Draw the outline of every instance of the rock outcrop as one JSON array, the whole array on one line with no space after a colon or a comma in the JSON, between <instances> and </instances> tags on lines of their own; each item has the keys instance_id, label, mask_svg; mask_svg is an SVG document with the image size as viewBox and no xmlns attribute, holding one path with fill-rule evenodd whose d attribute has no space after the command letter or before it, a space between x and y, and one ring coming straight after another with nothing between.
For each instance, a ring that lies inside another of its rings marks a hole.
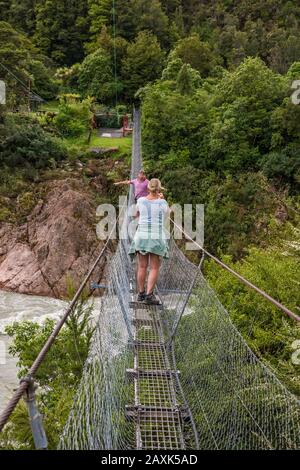
<instances>
[{"instance_id":1,"label":"rock outcrop","mask_svg":"<svg viewBox=\"0 0 300 470\"><path fill-rule=\"evenodd\" d=\"M17 227L11 224L5 223L0 226L0 289L22 293L57 297L62 298L67 292L68 279L72 279L75 285L79 285L84 276L94 261L97 254L103 246L96 237L95 218L96 208L90 195L86 190L81 182L75 179L68 179L49 183L45 199L40 201L27 219L25 224ZM103 260L92 280L98 280L102 277L106 259Z\"/></svg>"}]
</instances>

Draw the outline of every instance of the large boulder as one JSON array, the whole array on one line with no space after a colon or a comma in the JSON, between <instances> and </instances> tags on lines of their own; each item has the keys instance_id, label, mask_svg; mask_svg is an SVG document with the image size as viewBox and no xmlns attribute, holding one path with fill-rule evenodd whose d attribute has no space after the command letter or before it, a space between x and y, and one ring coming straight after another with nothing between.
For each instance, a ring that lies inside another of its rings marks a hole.
<instances>
[{"instance_id":1,"label":"large boulder","mask_svg":"<svg viewBox=\"0 0 300 470\"><path fill-rule=\"evenodd\" d=\"M10 224L3 224L0 228L0 289L8 290L21 293L50 296L62 298L66 295L70 278L77 287L93 263L104 243L97 240L95 225L96 207L91 196L80 181L73 179L51 182L48 187L47 196L37 204L24 225L17 227ZM98 280L102 278L106 261L105 257L93 276L93 280Z\"/></svg>"}]
</instances>

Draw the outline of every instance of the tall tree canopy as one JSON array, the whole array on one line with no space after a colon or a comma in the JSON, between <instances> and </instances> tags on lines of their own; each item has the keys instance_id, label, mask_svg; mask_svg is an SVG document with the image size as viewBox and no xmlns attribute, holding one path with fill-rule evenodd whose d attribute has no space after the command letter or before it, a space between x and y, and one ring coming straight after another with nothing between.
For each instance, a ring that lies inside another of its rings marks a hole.
<instances>
[{"instance_id":1,"label":"tall tree canopy","mask_svg":"<svg viewBox=\"0 0 300 470\"><path fill-rule=\"evenodd\" d=\"M23 1L16 0L10 0L10 6L9 21L18 29L23 31L31 36L34 34L36 26L36 10L37 0L21 0Z\"/></svg>"},{"instance_id":2,"label":"tall tree canopy","mask_svg":"<svg viewBox=\"0 0 300 470\"><path fill-rule=\"evenodd\" d=\"M88 6L86 0L80 0L73 2L71 8L68 0L50 0L45 2L38 2L36 8L36 27L34 39L44 53L50 57L59 64L71 65L76 62L81 61L84 57L84 43L88 38L89 27Z\"/></svg>"},{"instance_id":3,"label":"tall tree canopy","mask_svg":"<svg viewBox=\"0 0 300 470\"><path fill-rule=\"evenodd\" d=\"M164 64L165 55L156 37L152 34L148 32L140 32L134 42L129 45L126 57L123 62L123 68L122 72L128 98L133 98L134 94L140 88L160 77Z\"/></svg>"},{"instance_id":4,"label":"tall tree canopy","mask_svg":"<svg viewBox=\"0 0 300 470\"><path fill-rule=\"evenodd\" d=\"M113 97L115 96L117 87L118 94L121 90L121 86L120 83L115 83L114 79L113 66L110 55L104 49L99 49L86 57L81 66L79 74L79 88L84 96L91 96L103 103L108 103L113 102Z\"/></svg>"},{"instance_id":5,"label":"tall tree canopy","mask_svg":"<svg viewBox=\"0 0 300 470\"><path fill-rule=\"evenodd\" d=\"M56 94L57 89L54 82L51 77L53 75L53 71L46 67L44 58L28 38L23 34L17 31L8 23L0 21L0 78L6 82L7 96L7 104L9 108L13 108L24 102L28 102L28 92L29 88L33 89L36 93L41 94L43 98L53 98Z\"/></svg>"},{"instance_id":6,"label":"tall tree canopy","mask_svg":"<svg viewBox=\"0 0 300 470\"><path fill-rule=\"evenodd\" d=\"M256 0L249 2L249 0L207 0L203 2L196 0L119 0L80 0L71 3L66 0L0 0L0 20L8 21L12 26L33 37L38 47L60 65L71 65L84 59L86 47L97 41L102 28L106 26L111 36L113 32L113 4L115 5L116 31L118 36L130 42L134 41L140 32L147 31L156 35L162 48L169 52L178 40L187 38L186 46L193 45L197 36L203 47L197 46L204 63L210 61L208 56L216 56L217 62L227 68L236 67L248 56L259 57L276 72L285 74L293 62L300 60L300 41L299 37L300 5L294 0ZM196 63L191 63L192 68ZM207 68L207 64L202 67Z\"/></svg>"}]
</instances>

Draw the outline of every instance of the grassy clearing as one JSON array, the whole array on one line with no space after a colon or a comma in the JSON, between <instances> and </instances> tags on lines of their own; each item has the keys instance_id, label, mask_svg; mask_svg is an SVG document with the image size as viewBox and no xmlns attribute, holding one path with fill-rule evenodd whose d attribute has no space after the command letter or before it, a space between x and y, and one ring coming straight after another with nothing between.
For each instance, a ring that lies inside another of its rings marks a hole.
<instances>
[{"instance_id":1,"label":"grassy clearing","mask_svg":"<svg viewBox=\"0 0 300 470\"><path fill-rule=\"evenodd\" d=\"M114 148L118 147L120 152L127 153L131 150L132 143L132 139L131 137L119 138L113 138L99 137L96 132L95 132L92 137L89 147L113 148Z\"/></svg>"},{"instance_id":2,"label":"grassy clearing","mask_svg":"<svg viewBox=\"0 0 300 470\"><path fill-rule=\"evenodd\" d=\"M68 137L63 139L68 148L77 147L79 151L80 150L85 151L90 147L90 144L88 142L88 135L86 134L75 137Z\"/></svg>"},{"instance_id":3,"label":"grassy clearing","mask_svg":"<svg viewBox=\"0 0 300 470\"><path fill-rule=\"evenodd\" d=\"M69 148L75 146L82 151L86 151L90 148L96 148L96 147L105 149L118 148L120 153L126 153L126 154L130 153L132 144L132 137L118 138L113 138L99 137L97 130L94 130L90 141L88 144L88 135L84 135L79 137L73 137L64 140Z\"/></svg>"},{"instance_id":4,"label":"grassy clearing","mask_svg":"<svg viewBox=\"0 0 300 470\"><path fill-rule=\"evenodd\" d=\"M58 112L59 102L58 100L55 100L51 101L44 103L40 106L40 110L42 111L53 112Z\"/></svg>"}]
</instances>

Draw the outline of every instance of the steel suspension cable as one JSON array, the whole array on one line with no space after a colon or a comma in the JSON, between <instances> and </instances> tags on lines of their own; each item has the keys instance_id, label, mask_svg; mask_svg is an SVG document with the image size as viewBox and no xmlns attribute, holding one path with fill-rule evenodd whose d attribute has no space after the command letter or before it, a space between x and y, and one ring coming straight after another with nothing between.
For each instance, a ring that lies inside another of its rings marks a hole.
<instances>
[{"instance_id":1,"label":"steel suspension cable","mask_svg":"<svg viewBox=\"0 0 300 470\"><path fill-rule=\"evenodd\" d=\"M34 92L20 79L6 66L1 62L0 61L0 66L18 82L19 82L22 87L29 93L33 96L44 101L44 102L48 102L46 100L41 97L41 96Z\"/></svg>"},{"instance_id":2,"label":"steel suspension cable","mask_svg":"<svg viewBox=\"0 0 300 470\"><path fill-rule=\"evenodd\" d=\"M175 221L171 219L172 222L177 229L182 232L185 238L189 240L211 259L238 279L246 285L255 291L291 318L296 321L300 323L300 317L293 312L268 294L231 268L229 266L213 255L189 236Z\"/></svg>"},{"instance_id":3,"label":"steel suspension cable","mask_svg":"<svg viewBox=\"0 0 300 470\"><path fill-rule=\"evenodd\" d=\"M115 0L113 0L113 26L114 46L114 69L115 89L115 104L117 107L118 103L118 89L117 70L117 59L116 40L116 13Z\"/></svg>"},{"instance_id":4,"label":"steel suspension cable","mask_svg":"<svg viewBox=\"0 0 300 470\"><path fill-rule=\"evenodd\" d=\"M106 242L100 253L81 284L61 319L56 324L53 331L30 368L26 377L32 379L36 374L40 366L43 362L46 356L65 323L72 312L84 290L84 289L103 256L111 240L121 216L124 210L127 206L124 205L119 214L108 237ZM0 432L1 432L29 385L29 381L25 379L26 380L22 380L11 399L0 416Z\"/></svg>"}]
</instances>

